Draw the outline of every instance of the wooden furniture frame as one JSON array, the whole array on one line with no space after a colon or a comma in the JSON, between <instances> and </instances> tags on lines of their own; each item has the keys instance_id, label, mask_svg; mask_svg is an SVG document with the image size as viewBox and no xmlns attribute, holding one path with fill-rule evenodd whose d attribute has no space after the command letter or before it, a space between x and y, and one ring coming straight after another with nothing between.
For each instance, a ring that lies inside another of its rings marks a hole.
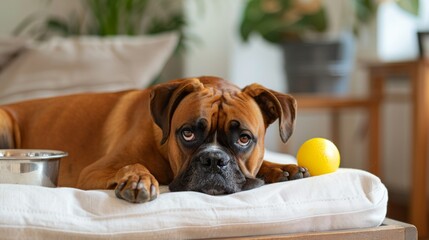
<instances>
[{"instance_id":1,"label":"wooden furniture frame","mask_svg":"<svg viewBox=\"0 0 429 240\"><path fill-rule=\"evenodd\" d=\"M246 239L259 240L266 240L270 239L283 240L346 240L368 239L389 240L417 240L417 229L412 225L389 219L385 219L382 225L378 227L361 229L355 229L336 231L323 232L301 233L282 235L263 236L255 237L247 237L231 238L229 239L242 240Z\"/></svg>"},{"instance_id":2,"label":"wooden furniture frame","mask_svg":"<svg viewBox=\"0 0 429 240\"><path fill-rule=\"evenodd\" d=\"M382 95L384 92L384 82L390 78L395 77L404 77L409 79L411 85L412 111L412 133L413 139L412 146L411 167L412 171L410 175L411 177L411 207L409 219L411 223L415 225L419 230L420 237L424 237L428 235L427 203L426 199L427 179L426 175L427 159L428 154L427 151L429 123L429 59L421 59L419 60L389 63L373 63L368 65L369 75L369 79L376 88L374 91L378 92Z\"/></svg>"},{"instance_id":3,"label":"wooden furniture frame","mask_svg":"<svg viewBox=\"0 0 429 240\"><path fill-rule=\"evenodd\" d=\"M297 99L299 109L305 109L324 108L332 110L333 116L332 126L333 132L333 140L338 139L339 134L338 125L338 110L345 108L363 108L368 110L369 117L368 166L368 170L381 178L383 177L381 170L382 166L380 137L381 133L380 121L381 122L380 110L382 101L386 98L385 89L385 84L388 79L398 77L403 77L410 80L411 88L412 116L412 132L413 140L412 144L411 169L411 183L410 212L409 221L419 229L420 238L428 236L427 202L426 197L427 181L426 172L428 152L427 153L429 124L429 59L420 59L420 60L386 63L375 63L367 64L369 83L369 94L367 98L334 97L294 95Z\"/></svg>"}]
</instances>

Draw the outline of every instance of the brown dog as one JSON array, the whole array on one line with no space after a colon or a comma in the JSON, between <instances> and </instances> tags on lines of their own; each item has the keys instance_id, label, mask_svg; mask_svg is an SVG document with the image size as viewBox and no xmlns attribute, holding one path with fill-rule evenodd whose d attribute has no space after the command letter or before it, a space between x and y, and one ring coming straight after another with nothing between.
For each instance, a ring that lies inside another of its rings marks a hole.
<instances>
[{"instance_id":1,"label":"brown dog","mask_svg":"<svg viewBox=\"0 0 429 240\"><path fill-rule=\"evenodd\" d=\"M221 79L213 77L203 77L177 80L155 86L146 90L133 90L114 93L90 94L82 94L35 100L3 106L0 110L0 148L59 149L68 152L69 156L61 161L59 180L59 185L84 189L115 189L117 196L130 202L144 202L155 199L159 193L158 184L169 184L170 191L179 191L192 190L214 195L232 193L257 187L263 184L310 176L306 169L293 165L280 165L263 161L265 131L268 126L279 118L280 132L283 142L287 141L293 131L296 108L296 103L293 97L267 89L257 84L253 84L241 90L235 86Z\"/></svg>"}]
</instances>

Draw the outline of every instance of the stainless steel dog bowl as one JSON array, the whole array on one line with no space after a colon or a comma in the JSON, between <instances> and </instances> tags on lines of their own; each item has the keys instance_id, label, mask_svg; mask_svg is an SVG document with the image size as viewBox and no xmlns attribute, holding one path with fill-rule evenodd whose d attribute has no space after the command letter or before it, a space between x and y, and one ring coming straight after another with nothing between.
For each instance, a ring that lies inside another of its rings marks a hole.
<instances>
[{"instance_id":1,"label":"stainless steel dog bowl","mask_svg":"<svg viewBox=\"0 0 429 240\"><path fill-rule=\"evenodd\" d=\"M60 159L68 155L67 153L61 151L47 150L19 149L9 149L5 150L0 150L0 183L36 185L50 187L56 187L58 178L59 164Z\"/></svg>"}]
</instances>

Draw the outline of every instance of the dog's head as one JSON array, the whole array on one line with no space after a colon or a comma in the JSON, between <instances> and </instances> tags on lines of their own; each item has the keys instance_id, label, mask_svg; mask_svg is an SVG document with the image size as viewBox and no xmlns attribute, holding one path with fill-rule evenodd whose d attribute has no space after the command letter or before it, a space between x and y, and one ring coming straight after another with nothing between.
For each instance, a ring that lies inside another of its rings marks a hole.
<instances>
[{"instance_id":1,"label":"dog's head","mask_svg":"<svg viewBox=\"0 0 429 240\"><path fill-rule=\"evenodd\" d=\"M263 181L255 178L263 160L265 131L269 125L278 119L281 139L285 143L292 133L294 126L296 106L296 100L289 95L276 92L257 84L253 84L241 89L221 79L212 77L197 78L178 80L157 86L152 90L150 107L153 119L162 131L162 137L161 144L166 146L171 167L174 174L174 180L169 184L170 191L183 191L187 190L203 192L214 195L232 193L261 186Z\"/></svg>"}]
</instances>

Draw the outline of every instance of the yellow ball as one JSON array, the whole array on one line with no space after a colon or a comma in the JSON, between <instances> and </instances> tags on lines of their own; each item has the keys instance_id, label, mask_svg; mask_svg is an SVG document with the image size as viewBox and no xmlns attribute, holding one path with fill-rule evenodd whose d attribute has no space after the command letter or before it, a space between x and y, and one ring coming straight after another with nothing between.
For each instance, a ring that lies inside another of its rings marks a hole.
<instances>
[{"instance_id":1,"label":"yellow ball","mask_svg":"<svg viewBox=\"0 0 429 240\"><path fill-rule=\"evenodd\" d=\"M335 144L328 140L323 138L313 138L303 143L298 151L297 156L298 165L307 168L312 176L316 176L329 173L335 172L339 168L340 162L340 154Z\"/></svg>"}]
</instances>

